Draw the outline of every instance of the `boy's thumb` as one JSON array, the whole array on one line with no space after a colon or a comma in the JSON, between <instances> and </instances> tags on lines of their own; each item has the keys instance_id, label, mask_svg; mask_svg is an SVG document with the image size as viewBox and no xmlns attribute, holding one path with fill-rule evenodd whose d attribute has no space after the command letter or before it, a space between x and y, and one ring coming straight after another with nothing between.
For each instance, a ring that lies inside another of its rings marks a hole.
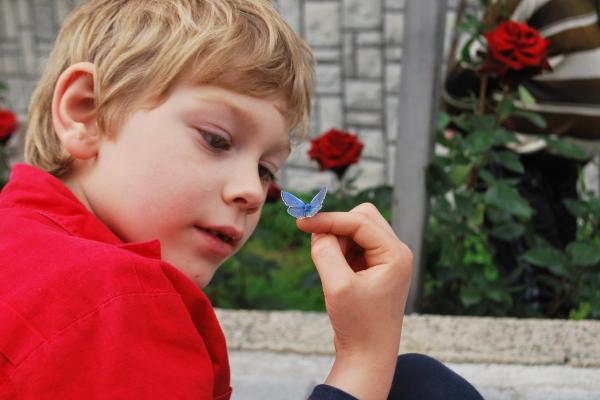
<instances>
[{"instance_id":1,"label":"boy's thumb","mask_svg":"<svg viewBox=\"0 0 600 400\"><path fill-rule=\"evenodd\" d=\"M324 290L330 289L344 282L349 276L351 270L343 254L336 236L330 234L320 233L313 233L311 239L311 256L319 274Z\"/></svg>"}]
</instances>

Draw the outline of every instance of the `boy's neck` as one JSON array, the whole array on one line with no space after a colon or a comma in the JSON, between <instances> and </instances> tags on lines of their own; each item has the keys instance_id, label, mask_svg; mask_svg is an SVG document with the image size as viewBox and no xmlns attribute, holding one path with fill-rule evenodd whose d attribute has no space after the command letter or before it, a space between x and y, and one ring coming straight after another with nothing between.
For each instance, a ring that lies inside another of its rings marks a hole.
<instances>
[{"instance_id":1,"label":"boy's neck","mask_svg":"<svg viewBox=\"0 0 600 400\"><path fill-rule=\"evenodd\" d=\"M82 186L76 176L72 175L67 176L59 178L62 182L75 196L86 208L89 211L93 213L93 210L89 201Z\"/></svg>"}]
</instances>

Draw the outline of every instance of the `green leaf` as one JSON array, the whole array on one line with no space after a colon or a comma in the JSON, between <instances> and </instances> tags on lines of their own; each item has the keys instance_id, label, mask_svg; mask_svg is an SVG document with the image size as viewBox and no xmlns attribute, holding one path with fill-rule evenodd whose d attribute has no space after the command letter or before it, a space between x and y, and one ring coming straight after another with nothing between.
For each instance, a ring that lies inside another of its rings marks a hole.
<instances>
[{"instance_id":1,"label":"green leaf","mask_svg":"<svg viewBox=\"0 0 600 400\"><path fill-rule=\"evenodd\" d=\"M467 13L461 22L458 27L459 31L469 33L473 35L477 35L474 37L477 38L478 33L485 27L483 23L479 17L471 13Z\"/></svg>"},{"instance_id":2,"label":"green leaf","mask_svg":"<svg viewBox=\"0 0 600 400\"><path fill-rule=\"evenodd\" d=\"M495 185L497 181L496 179L490 172L483 169L480 169L478 174L481 179L489 186Z\"/></svg>"},{"instance_id":3,"label":"green leaf","mask_svg":"<svg viewBox=\"0 0 600 400\"><path fill-rule=\"evenodd\" d=\"M481 301L481 293L475 289L470 287L462 287L460 291L460 296L461 302L465 307L469 307L475 305Z\"/></svg>"},{"instance_id":4,"label":"green leaf","mask_svg":"<svg viewBox=\"0 0 600 400\"><path fill-rule=\"evenodd\" d=\"M500 151L495 153L497 157L499 162L507 169L520 174L524 173L524 169L523 165L520 160L518 155L516 153L509 151Z\"/></svg>"},{"instance_id":5,"label":"green leaf","mask_svg":"<svg viewBox=\"0 0 600 400\"><path fill-rule=\"evenodd\" d=\"M471 118L471 114L467 113L462 113L452 118L454 123L461 131L468 132L470 128L470 124L469 122Z\"/></svg>"},{"instance_id":6,"label":"green leaf","mask_svg":"<svg viewBox=\"0 0 600 400\"><path fill-rule=\"evenodd\" d=\"M566 252L572 264L576 266L592 266L598 264L600 261L600 248L593 242L589 240L580 240L582 241L571 242L567 247Z\"/></svg>"},{"instance_id":7,"label":"green leaf","mask_svg":"<svg viewBox=\"0 0 600 400\"><path fill-rule=\"evenodd\" d=\"M578 160L586 160L588 158L583 150L576 145L571 143L564 140L559 139L551 137L546 137L545 140L549 148L553 151L557 153L566 157Z\"/></svg>"},{"instance_id":8,"label":"green leaf","mask_svg":"<svg viewBox=\"0 0 600 400\"><path fill-rule=\"evenodd\" d=\"M486 297L494 301L499 302L501 301L504 296L502 291L495 289L490 289L485 292Z\"/></svg>"},{"instance_id":9,"label":"green leaf","mask_svg":"<svg viewBox=\"0 0 600 400\"><path fill-rule=\"evenodd\" d=\"M451 118L449 114L445 112L440 112L438 113L437 124L437 129L438 131L442 131L446 129L449 124L451 120Z\"/></svg>"},{"instance_id":10,"label":"green leaf","mask_svg":"<svg viewBox=\"0 0 600 400\"><path fill-rule=\"evenodd\" d=\"M514 105L511 99L506 99L499 103L499 104L497 108L498 118L500 122L505 121L514 111Z\"/></svg>"},{"instance_id":11,"label":"green leaf","mask_svg":"<svg viewBox=\"0 0 600 400\"><path fill-rule=\"evenodd\" d=\"M582 320L587 318L590 314L592 310L591 304L588 302L582 302L577 309L571 309L569 313L569 319L578 320Z\"/></svg>"},{"instance_id":12,"label":"green leaf","mask_svg":"<svg viewBox=\"0 0 600 400\"><path fill-rule=\"evenodd\" d=\"M495 142L495 138L493 134L488 130L475 130L467 136L465 141L466 151L471 154L478 154L486 151L490 149L494 146Z\"/></svg>"},{"instance_id":13,"label":"green leaf","mask_svg":"<svg viewBox=\"0 0 600 400\"><path fill-rule=\"evenodd\" d=\"M475 209L474 211L468 219L468 225L474 229L476 229L482 225L484 221L485 215L485 204L479 200L476 200L477 204Z\"/></svg>"},{"instance_id":14,"label":"green leaf","mask_svg":"<svg viewBox=\"0 0 600 400\"><path fill-rule=\"evenodd\" d=\"M514 240L522 236L525 232L525 226L512 222L508 222L510 223L505 223L501 225L495 226L491 231L491 235L501 240L508 241Z\"/></svg>"},{"instance_id":15,"label":"green leaf","mask_svg":"<svg viewBox=\"0 0 600 400\"><path fill-rule=\"evenodd\" d=\"M544 129L547 127L547 123L545 119L539 114L534 112L529 111L517 110L512 114L518 117L521 117L526 119L534 125L542 129Z\"/></svg>"},{"instance_id":16,"label":"green leaf","mask_svg":"<svg viewBox=\"0 0 600 400\"><path fill-rule=\"evenodd\" d=\"M472 166L471 164L456 164L451 167L448 175L450 179L455 186L460 186L465 184Z\"/></svg>"},{"instance_id":17,"label":"green leaf","mask_svg":"<svg viewBox=\"0 0 600 400\"><path fill-rule=\"evenodd\" d=\"M462 64L473 66L474 64L470 54L470 49L471 45L475 42L476 38L472 37L466 42L461 51L461 57L460 59ZM465 31L471 30L469 28L465 28Z\"/></svg>"},{"instance_id":18,"label":"green leaf","mask_svg":"<svg viewBox=\"0 0 600 400\"><path fill-rule=\"evenodd\" d=\"M566 199L562 201L571 214L577 218L583 218L587 216L589 211L588 208L587 203L584 201L570 199Z\"/></svg>"},{"instance_id":19,"label":"green leaf","mask_svg":"<svg viewBox=\"0 0 600 400\"><path fill-rule=\"evenodd\" d=\"M588 200L588 205L590 210L595 218L600 219L600 197L595 196L597 197L593 197Z\"/></svg>"},{"instance_id":20,"label":"green leaf","mask_svg":"<svg viewBox=\"0 0 600 400\"><path fill-rule=\"evenodd\" d=\"M457 264L462 257L462 254L456 250L456 245L451 241L442 241L440 257L439 261L440 265L445 266L451 268L457 265Z\"/></svg>"},{"instance_id":21,"label":"green leaf","mask_svg":"<svg viewBox=\"0 0 600 400\"><path fill-rule=\"evenodd\" d=\"M495 265L491 263L488 263L484 265L484 276L486 280L492 282L497 280L499 274L497 269Z\"/></svg>"},{"instance_id":22,"label":"green leaf","mask_svg":"<svg viewBox=\"0 0 600 400\"><path fill-rule=\"evenodd\" d=\"M492 264L492 257L485 245L486 238L484 237L469 234L463 242L463 246L465 250L463 261L465 265L473 264L482 265Z\"/></svg>"},{"instance_id":23,"label":"green leaf","mask_svg":"<svg viewBox=\"0 0 600 400\"><path fill-rule=\"evenodd\" d=\"M444 196L438 196L432 203L432 207L431 211L432 215L439 219L441 223L445 226L449 225L451 226L456 223L457 219L457 214L454 213L453 207L449 205Z\"/></svg>"},{"instance_id":24,"label":"green leaf","mask_svg":"<svg viewBox=\"0 0 600 400\"><path fill-rule=\"evenodd\" d=\"M514 215L528 219L533 215L533 211L526 200L519 194L517 190L503 183L498 183L488 189L484 196L486 203L493 206L507 211Z\"/></svg>"},{"instance_id":25,"label":"green leaf","mask_svg":"<svg viewBox=\"0 0 600 400\"><path fill-rule=\"evenodd\" d=\"M555 274L561 276L566 276L567 274L564 259L564 255L558 250L549 246L539 247L530 249L523 254L523 259L531 264L550 269Z\"/></svg>"},{"instance_id":26,"label":"green leaf","mask_svg":"<svg viewBox=\"0 0 600 400\"><path fill-rule=\"evenodd\" d=\"M526 107L530 107L536 104L536 101L532 94L531 94L527 88L522 85L518 85L518 95L520 100Z\"/></svg>"},{"instance_id":27,"label":"green leaf","mask_svg":"<svg viewBox=\"0 0 600 400\"><path fill-rule=\"evenodd\" d=\"M513 222L513 218L511 214L505 210L493 209L488 209L488 216L490 220L493 224L500 225L504 224L505 223Z\"/></svg>"},{"instance_id":28,"label":"green leaf","mask_svg":"<svg viewBox=\"0 0 600 400\"><path fill-rule=\"evenodd\" d=\"M475 199L467 192L459 192L455 194L455 198L456 210L458 214L465 217L469 217L476 213L477 207L477 203Z\"/></svg>"},{"instance_id":29,"label":"green leaf","mask_svg":"<svg viewBox=\"0 0 600 400\"><path fill-rule=\"evenodd\" d=\"M426 186L427 190L430 194L434 196L439 195L443 195L453 187L453 182L446 173L443 168L435 164L430 164L426 170Z\"/></svg>"},{"instance_id":30,"label":"green leaf","mask_svg":"<svg viewBox=\"0 0 600 400\"><path fill-rule=\"evenodd\" d=\"M473 130L492 131L496 124L496 120L494 116L489 114L482 115L484 116L477 115L473 115L470 119L473 126Z\"/></svg>"},{"instance_id":31,"label":"green leaf","mask_svg":"<svg viewBox=\"0 0 600 400\"><path fill-rule=\"evenodd\" d=\"M501 127L497 127L499 128L494 129L493 133L494 139L494 145L502 145L504 144L514 142L512 143L518 142L518 140L513 132L511 132Z\"/></svg>"}]
</instances>

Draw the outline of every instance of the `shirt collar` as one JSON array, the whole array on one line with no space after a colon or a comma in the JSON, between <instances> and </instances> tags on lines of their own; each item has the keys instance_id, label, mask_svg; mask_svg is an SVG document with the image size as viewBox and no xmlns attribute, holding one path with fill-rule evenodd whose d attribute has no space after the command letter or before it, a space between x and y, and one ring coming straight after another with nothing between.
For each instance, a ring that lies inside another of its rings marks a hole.
<instances>
[{"instance_id":1,"label":"shirt collar","mask_svg":"<svg viewBox=\"0 0 600 400\"><path fill-rule=\"evenodd\" d=\"M125 243L119 238L101 221L84 206L81 202L67 187L62 181L47 172L27 164L16 164L12 169L9 183L3 188L0 206L6 204L19 207L31 209L43 215L73 235L118 246L146 257L161 259L160 241L156 240L137 243Z\"/></svg>"}]
</instances>

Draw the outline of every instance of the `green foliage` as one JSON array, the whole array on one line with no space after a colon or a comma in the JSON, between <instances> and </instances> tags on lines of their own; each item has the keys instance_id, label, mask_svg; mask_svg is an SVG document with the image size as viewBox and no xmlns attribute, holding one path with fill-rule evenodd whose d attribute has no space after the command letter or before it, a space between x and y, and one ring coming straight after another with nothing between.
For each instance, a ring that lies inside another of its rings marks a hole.
<instances>
[{"instance_id":1,"label":"green foliage","mask_svg":"<svg viewBox=\"0 0 600 400\"><path fill-rule=\"evenodd\" d=\"M565 205L578 221L577 238L563 250L552 247L536 234L531 223L535 211L516 189L517 179L500 178L494 171L502 167L517 175L523 174L524 169L517 155L501 145L514 141L514 134L499 126L501 120L517 115L525 116L510 104L515 99L510 95L490 114L466 113L452 117L443 113L439 119L437 143L447 150L443 155L437 155L428 169L428 188L430 195L430 217L426 236L427 256L427 272L424 291L424 312L448 314L541 317L600 318L600 203L600 199L587 191L578 199L565 201ZM497 244L517 240L525 246L513 269L505 271L497 261L498 251ZM544 305L535 307L526 301L525 271L532 270L537 283L544 291ZM582 160L581 149L554 137L547 137L549 148L565 156ZM447 138L444 133L451 123L465 132ZM527 116L533 123L539 116L532 114Z\"/></svg>"},{"instance_id":2,"label":"green foliage","mask_svg":"<svg viewBox=\"0 0 600 400\"><path fill-rule=\"evenodd\" d=\"M581 186L579 199L565 201L565 205L577 221L576 238L564 248L555 248L538 235L533 222L538 220L536 211L520 193L518 185L525 170L517 154L509 150L510 144L517 142L517 136L507 128L516 120L525 120L537 128L544 129L548 126L543 117L533 111L537 99L519 82L527 78L526 74L517 74L501 59L496 59L482 38L482 34L493 30L498 23L509 18L507 1L480 0L480 9L485 11L483 18L472 14L465 15L459 29L465 36L460 63L477 72L480 86L477 94L472 92L466 100L470 110L452 116L442 113L439 118L436 142L444 151L435 156L427 171L427 186L430 198L430 213L426 235L427 267L422 311L447 314L541 317L600 318L600 199ZM586 160L586 156L580 148L556 136L542 135L550 152L576 160ZM503 64L509 69L495 68Z\"/></svg>"},{"instance_id":3,"label":"green foliage","mask_svg":"<svg viewBox=\"0 0 600 400\"><path fill-rule=\"evenodd\" d=\"M562 155L566 157L575 159L580 160L586 160L587 158L585 154L582 149L575 145L571 143L564 141L552 136L546 137L546 142L549 148L556 153Z\"/></svg>"},{"instance_id":4,"label":"green foliage","mask_svg":"<svg viewBox=\"0 0 600 400\"><path fill-rule=\"evenodd\" d=\"M215 306L226 308L259 309L292 309L310 311L324 311L324 300L319 278L310 255L310 235L299 230L296 226L295 219L287 214L285 205L281 201L265 204L260 221L253 235L237 254L221 266L206 291ZM372 202L382 211L383 216L390 220L392 192L390 187L380 187L363 191L356 194L343 196L338 193L330 193L324 202L323 211L346 211L363 202ZM317 192L296 194L305 201L311 199Z\"/></svg>"}]
</instances>

